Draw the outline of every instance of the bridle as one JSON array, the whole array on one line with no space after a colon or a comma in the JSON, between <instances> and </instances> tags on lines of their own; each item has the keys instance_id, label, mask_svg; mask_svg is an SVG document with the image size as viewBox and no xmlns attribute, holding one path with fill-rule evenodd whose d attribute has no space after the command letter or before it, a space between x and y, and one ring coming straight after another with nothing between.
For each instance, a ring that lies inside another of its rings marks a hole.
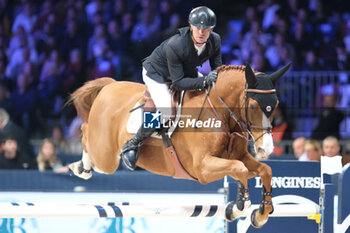
<instances>
[{"instance_id":1,"label":"bridle","mask_svg":"<svg viewBox=\"0 0 350 233\"><path fill-rule=\"evenodd\" d=\"M239 132L232 132L227 124L223 124L223 129L224 127L225 132L229 137L228 153L232 152L232 147L233 139L238 136L248 141L250 140L248 135L250 135L252 140L256 141L267 133L272 134L272 127L262 127L254 125L251 122L248 118L248 99L247 94L249 93L268 94L275 93L276 89L265 90L253 89L249 89L247 83L245 86L244 104L245 110L245 121L240 120L234 113L225 103L217 93L215 87L215 83L213 83L213 89L215 94L217 98L225 107L228 111L232 119L236 122L240 129ZM208 97L208 101L214 113L219 120L224 123L223 118L219 115L211 101L209 95L209 91L210 90L206 89ZM251 128L265 131L255 139L252 135ZM279 103L277 102L276 106Z\"/></svg>"}]
</instances>

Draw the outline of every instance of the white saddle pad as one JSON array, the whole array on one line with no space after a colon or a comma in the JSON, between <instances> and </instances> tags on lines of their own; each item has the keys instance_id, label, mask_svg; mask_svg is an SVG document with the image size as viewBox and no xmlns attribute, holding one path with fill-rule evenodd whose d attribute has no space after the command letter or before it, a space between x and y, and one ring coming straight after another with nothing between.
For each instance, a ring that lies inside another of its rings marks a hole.
<instances>
[{"instance_id":1,"label":"white saddle pad","mask_svg":"<svg viewBox=\"0 0 350 233\"><path fill-rule=\"evenodd\" d=\"M143 122L143 108L141 107L131 112L131 113L127 123L127 132L131 134L135 134L140 127L142 126ZM181 111L184 93L184 91L182 91L180 96L180 100L178 109L174 122L169 129L168 132L170 138L176 127L181 117ZM152 137L158 138L162 137L156 133L158 132L152 133ZM137 102L133 109L136 108L142 104L138 102Z\"/></svg>"}]
</instances>

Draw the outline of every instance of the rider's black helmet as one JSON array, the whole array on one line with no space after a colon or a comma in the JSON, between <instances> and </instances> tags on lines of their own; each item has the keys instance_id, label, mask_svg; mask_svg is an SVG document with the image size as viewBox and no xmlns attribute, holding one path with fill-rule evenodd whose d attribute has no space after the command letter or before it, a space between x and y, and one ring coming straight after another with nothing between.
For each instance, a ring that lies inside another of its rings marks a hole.
<instances>
[{"instance_id":1,"label":"rider's black helmet","mask_svg":"<svg viewBox=\"0 0 350 233\"><path fill-rule=\"evenodd\" d=\"M200 6L200 7L195 8L191 11L189 15L188 22L193 25L200 28L214 28L216 25L216 16L214 12L210 9L209 8L204 6Z\"/></svg>"}]
</instances>

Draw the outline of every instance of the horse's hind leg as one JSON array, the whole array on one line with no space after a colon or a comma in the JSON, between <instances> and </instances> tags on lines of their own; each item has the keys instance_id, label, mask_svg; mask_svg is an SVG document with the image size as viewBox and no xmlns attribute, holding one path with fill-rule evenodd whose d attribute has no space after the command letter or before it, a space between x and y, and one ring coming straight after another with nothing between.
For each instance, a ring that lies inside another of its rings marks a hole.
<instances>
[{"instance_id":1,"label":"horse's hind leg","mask_svg":"<svg viewBox=\"0 0 350 233\"><path fill-rule=\"evenodd\" d=\"M91 178L92 174L91 170L92 166L92 164L89 156L87 152L87 131L88 125L87 123L83 123L81 127L82 133L82 138L83 152L82 159L69 165L68 166L76 176L81 177L79 178L87 179Z\"/></svg>"},{"instance_id":2,"label":"horse's hind leg","mask_svg":"<svg viewBox=\"0 0 350 233\"><path fill-rule=\"evenodd\" d=\"M253 158L250 154L247 153L242 160L242 161L249 170L249 178L259 175L261 179L263 186L263 193L262 200L260 204L259 209L253 210L251 217L251 222L254 227L261 227L267 222L269 215L273 212L272 197L272 186L271 188L272 170L267 164L259 162Z\"/></svg>"}]
</instances>

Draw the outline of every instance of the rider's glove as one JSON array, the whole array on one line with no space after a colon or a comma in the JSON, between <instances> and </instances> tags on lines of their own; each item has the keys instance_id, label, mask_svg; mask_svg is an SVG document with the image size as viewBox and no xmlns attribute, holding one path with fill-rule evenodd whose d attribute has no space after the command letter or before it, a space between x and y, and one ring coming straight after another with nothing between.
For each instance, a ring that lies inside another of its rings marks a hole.
<instances>
[{"instance_id":1,"label":"rider's glove","mask_svg":"<svg viewBox=\"0 0 350 233\"><path fill-rule=\"evenodd\" d=\"M217 70L214 70L212 71L207 75L204 77L204 86L209 86L213 84L215 81L216 83L218 73Z\"/></svg>"}]
</instances>

